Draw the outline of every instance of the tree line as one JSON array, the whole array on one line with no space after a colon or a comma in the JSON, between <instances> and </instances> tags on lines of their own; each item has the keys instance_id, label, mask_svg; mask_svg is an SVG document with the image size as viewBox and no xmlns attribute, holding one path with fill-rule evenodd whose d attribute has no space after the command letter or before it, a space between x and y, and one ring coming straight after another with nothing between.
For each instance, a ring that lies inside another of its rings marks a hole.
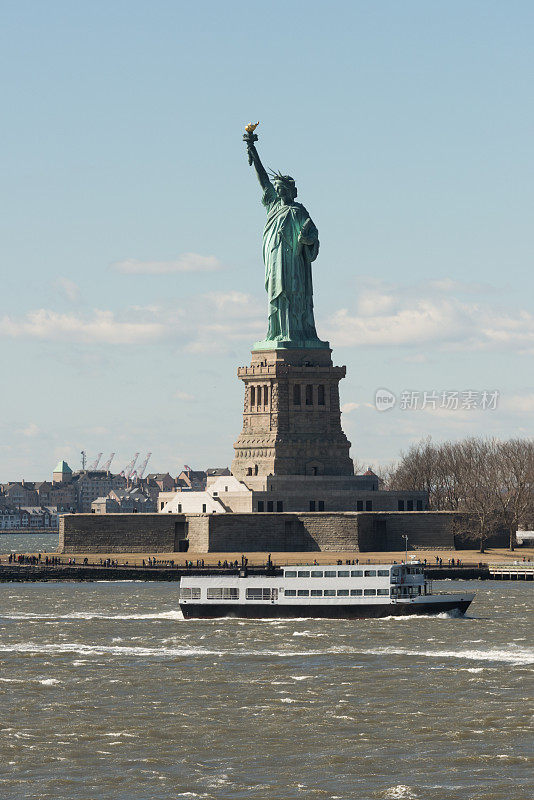
<instances>
[{"instance_id":1,"label":"tree line","mask_svg":"<svg viewBox=\"0 0 534 800\"><path fill-rule=\"evenodd\" d=\"M422 440L401 454L400 461L383 470L381 477L387 488L393 490L425 490L429 494L429 509L465 512L470 535L476 535L482 553L488 537L499 531L506 531L509 536L510 549L514 550L516 542L515 534L519 526L530 526L534 518L534 440L521 438L504 440L471 437L457 442L434 443L431 439Z\"/></svg>"}]
</instances>

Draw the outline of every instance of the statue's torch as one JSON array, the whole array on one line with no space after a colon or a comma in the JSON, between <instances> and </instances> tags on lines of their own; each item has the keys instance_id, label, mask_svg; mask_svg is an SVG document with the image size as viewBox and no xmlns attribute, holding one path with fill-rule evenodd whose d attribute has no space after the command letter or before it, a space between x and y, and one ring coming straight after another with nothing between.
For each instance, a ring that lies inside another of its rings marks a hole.
<instances>
[{"instance_id":1,"label":"statue's torch","mask_svg":"<svg viewBox=\"0 0 534 800\"><path fill-rule=\"evenodd\" d=\"M255 124L249 123L245 128L245 134L243 135L243 139L247 145L247 147L253 146L255 142L258 141L258 136L254 132L259 124L259 121ZM251 154L249 150L249 165L252 165L253 161Z\"/></svg>"}]
</instances>

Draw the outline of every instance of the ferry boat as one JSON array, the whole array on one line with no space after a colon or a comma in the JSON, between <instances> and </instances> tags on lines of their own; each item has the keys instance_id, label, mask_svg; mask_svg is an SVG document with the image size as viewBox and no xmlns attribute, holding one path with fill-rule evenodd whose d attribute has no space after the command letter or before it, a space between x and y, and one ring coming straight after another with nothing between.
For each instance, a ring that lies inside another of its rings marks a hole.
<instances>
[{"instance_id":1,"label":"ferry boat","mask_svg":"<svg viewBox=\"0 0 534 800\"><path fill-rule=\"evenodd\" d=\"M360 564L344 565L308 565L273 568L261 574L249 574L245 568L234 574L188 575L181 578L179 605L185 618L243 617L248 618L301 618L305 617L342 618L369 618L450 612L465 613L474 597L473 592L451 593L433 593L431 582L425 578L421 562L382 565Z\"/></svg>"}]
</instances>

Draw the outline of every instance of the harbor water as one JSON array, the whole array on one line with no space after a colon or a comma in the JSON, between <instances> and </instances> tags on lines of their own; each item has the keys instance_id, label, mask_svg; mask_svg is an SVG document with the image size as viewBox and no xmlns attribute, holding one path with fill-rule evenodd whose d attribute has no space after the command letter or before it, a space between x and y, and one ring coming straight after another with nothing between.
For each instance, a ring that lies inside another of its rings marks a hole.
<instances>
[{"instance_id":1,"label":"harbor water","mask_svg":"<svg viewBox=\"0 0 534 800\"><path fill-rule=\"evenodd\" d=\"M224 800L368 800L394 798L460 800L532 800L531 690L534 655L532 631L532 584L480 581L433 584L441 590L476 590L477 596L465 618L437 617L352 621L304 620L248 621L235 620L183 621L177 605L177 584L129 582L0 584L0 797L12 800L172 800L182 798Z\"/></svg>"}]
</instances>

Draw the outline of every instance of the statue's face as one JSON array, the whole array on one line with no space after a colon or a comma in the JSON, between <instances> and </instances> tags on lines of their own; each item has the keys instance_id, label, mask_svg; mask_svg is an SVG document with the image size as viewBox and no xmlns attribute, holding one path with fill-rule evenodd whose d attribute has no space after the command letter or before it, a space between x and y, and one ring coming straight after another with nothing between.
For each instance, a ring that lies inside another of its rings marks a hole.
<instances>
[{"instance_id":1,"label":"statue's face","mask_svg":"<svg viewBox=\"0 0 534 800\"><path fill-rule=\"evenodd\" d=\"M282 201L287 203L292 202L294 198L294 194L293 189L289 187L286 183L280 181L276 181L274 185L275 190Z\"/></svg>"}]
</instances>

